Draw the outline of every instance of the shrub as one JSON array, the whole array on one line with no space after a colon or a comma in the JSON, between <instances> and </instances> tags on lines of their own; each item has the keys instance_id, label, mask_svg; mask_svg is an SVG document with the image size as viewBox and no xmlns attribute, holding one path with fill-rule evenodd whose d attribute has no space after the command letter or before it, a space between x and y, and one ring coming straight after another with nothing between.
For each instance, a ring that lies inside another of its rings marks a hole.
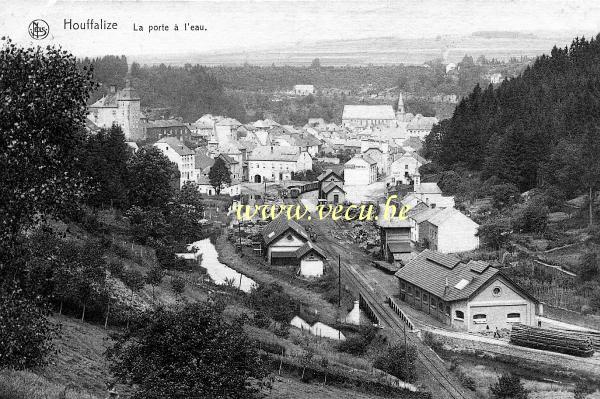
<instances>
[{"instance_id":1,"label":"shrub","mask_svg":"<svg viewBox=\"0 0 600 399\"><path fill-rule=\"evenodd\" d=\"M344 341L340 342L337 347L339 351L359 356L365 353L369 345L377 335L377 330L373 327L361 327L358 334L354 334L349 337Z\"/></svg>"},{"instance_id":2,"label":"shrub","mask_svg":"<svg viewBox=\"0 0 600 399\"><path fill-rule=\"evenodd\" d=\"M55 334L56 330L47 319L43 310L27 299L21 296L20 291L5 293L3 289L0 293L0 349L0 368L25 369L45 364L47 356L52 349L52 338Z\"/></svg>"},{"instance_id":3,"label":"shrub","mask_svg":"<svg viewBox=\"0 0 600 399\"><path fill-rule=\"evenodd\" d=\"M410 346L407 348L403 345L397 345L389 348L387 352L376 359L372 366L384 371L404 381L411 382L416 381L416 364L417 352L415 346Z\"/></svg>"},{"instance_id":4,"label":"shrub","mask_svg":"<svg viewBox=\"0 0 600 399\"><path fill-rule=\"evenodd\" d=\"M521 382L519 377L512 374L503 374L499 379L497 383L490 387L491 396L495 399L528 399L528 391L526 390Z\"/></svg>"}]
</instances>

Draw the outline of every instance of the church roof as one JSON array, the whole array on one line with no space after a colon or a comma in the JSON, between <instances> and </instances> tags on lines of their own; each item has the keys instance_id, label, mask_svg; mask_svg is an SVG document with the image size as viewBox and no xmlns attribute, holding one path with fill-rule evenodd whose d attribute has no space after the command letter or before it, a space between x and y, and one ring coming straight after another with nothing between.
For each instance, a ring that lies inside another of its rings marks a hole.
<instances>
[{"instance_id":1,"label":"church roof","mask_svg":"<svg viewBox=\"0 0 600 399\"><path fill-rule=\"evenodd\" d=\"M395 114L391 105L345 105L343 111L342 119L353 119L376 120L395 120Z\"/></svg>"}]
</instances>

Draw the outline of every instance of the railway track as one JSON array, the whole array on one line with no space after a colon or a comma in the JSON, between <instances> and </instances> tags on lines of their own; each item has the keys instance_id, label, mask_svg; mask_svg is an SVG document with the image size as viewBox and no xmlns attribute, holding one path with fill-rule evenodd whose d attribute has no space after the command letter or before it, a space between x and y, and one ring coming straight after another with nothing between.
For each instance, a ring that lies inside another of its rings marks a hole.
<instances>
[{"instance_id":1,"label":"railway track","mask_svg":"<svg viewBox=\"0 0 600 399\"><path fill-rule=\"evenodd\" d=\"M403 340L405 335L407 342L415 346L417 350L417 359L428 372L433 380L435 380L446 393L448 398L461 399L469 399L473 397L462 388L459 381L446 370L445 365L430 348L423 344L419 338L405 330L406 325L385 302L386 296L363 280L367 280L363 273L351 266L342 268L342 275L356 284L362 296L368 303L371 308L377 315L381 322L385 323L397 337L399 340Z\"/></svg>"},{"instance_id":2,"label":"railway track","mask_svg":"<svg viewBox=\"0 0 600 399\"><path fill-rule=\"evenodd\" d=\"M375 281L373 285L357 264L353 265L358 259L354 259L347 247L337 242L329 235L329 231L344 228L343 223L332 221L333 226L326 226L320 223L313 224L326 244L325 248L320 242L321 247L327 252L332 261L336 260L339 254L342 258L341 277L348 283L355 286L359 291L361 295L379 319L400 342L404 341L405 331L407 342L417 348L417 360L428 373L438 392L432 392L435 398L443 397L454 399L470 399L474 398L473 394L465 390L455 376L450 373L441 359L415 335L405 330L406 325L387 303L388 292ZM435 387L430 384L431 389Z\"/></svg>"}]
</instances>

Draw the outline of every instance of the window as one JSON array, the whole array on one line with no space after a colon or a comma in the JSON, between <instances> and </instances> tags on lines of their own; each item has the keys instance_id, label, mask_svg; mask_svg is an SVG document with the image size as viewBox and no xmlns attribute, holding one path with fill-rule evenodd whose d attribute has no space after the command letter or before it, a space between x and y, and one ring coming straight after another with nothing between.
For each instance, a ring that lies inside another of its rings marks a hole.
<instances>
[{"instance_id":1,"label":"window","mask_svg":"<svg viewBox=\"0 0 600 399\"><path fill-rule=\"evenodd\" d=\"M510 313L508 314L507 315L507 322L510 323L516 323L520 322L520 313Z\"/></svg>"},{"instance_id":2,"label":"window","mask_svg":"<svg viewBox=\"0 0 600 399\"><path fill-rule=\"evenodd\" d=\"M404 290L406 289L406 284L403 282L401 282L400 285L401 289Z\"/></svg>"},{"instance_id":3,"label":"window","mask_svg":"<svg viewBox=\"0 0 600 399\"><path fill-rule=\"evenodd\" d=\"M290 241L293 240L293 236L290 234L288 234L286 238L288 238L286 239Z\"/></svg>"},{"instance_id":4,"label":"window","mask_svg":"<svg viewBox=\"0 0 600 399\"><path fill-rule=\"evenodd\" d=\"M445 314L449 316L450 314L450 306L448 305L446 305L445 310Z\"/></svg>"},{"instance_id":5,"label":"window","mask_svg":"<svg viewBox=\"0 0 600 399\"><path fill-rule=\"evenodd\" d=\"M413 288L410 284L407 288L407 292L410 294L412 294Z\"/></svg>"},{"instance_id":6,"label":"window","mask_svg":"<svg viewBox=\"0 0 600 399\"><path fill-rule=\"evenodd\" d=\"M428 295L425 293L423 293L423 302L427 303L428 301Z\"/></svg>"},{"instance_id":7,"label":"window","mask_svg":"<svg viewBox=\"0 0 600 399\"><path fill-rule=\"evenodd\" d=\"M436 305L437 303L436 299L432 298L431 301L431 308L436 309Z\"/></svg>"},{"instance_id":8,"label":"window","mask_svg":"<svg viewBox=\"0 0 600 399\"><path fill-rule=\"evenodd\" d=\"M476 324L483 324L487 322L487 315L483 314L475 314L473 317L473 322Z\"/></svg>"},{"instance_id":9,"label":"window","mask_svg":"<svg viewBox=\"0 0 600 399\"><path fill-rule=\"evenodd\" d=\"M501 291L502 291L500 286L497 286L493 288L492 293L495 296L499 296L501 295Z\"/></svg>"},{"instance_id":10,"label":"window","mask_svg":"<svg viewBox=\"0 0 600 399\"><path fill-rule=\"evenodd\" d=\"M454 319L457 320L464 321L464 312L459 310L456 310Z\"/></svg>"}]
</instances>

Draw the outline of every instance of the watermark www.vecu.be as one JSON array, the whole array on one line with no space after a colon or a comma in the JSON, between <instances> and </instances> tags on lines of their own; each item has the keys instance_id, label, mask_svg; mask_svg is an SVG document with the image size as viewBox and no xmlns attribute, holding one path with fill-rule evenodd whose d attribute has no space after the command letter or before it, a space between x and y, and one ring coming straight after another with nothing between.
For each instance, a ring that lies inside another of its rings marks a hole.
<instances>
[{"instance_id":1,"label":"watermark www.vecu.be","mask_svg":"<svg viewBox=\"0 0 600 399\"><path fill-rule=\"evenodd\" d=\"M290 220L312 220L312 215L309 209L303 204L268 204L258 205L238 205L235 209L236 218L240 221L258 218L265 220L271 220L283 216ZM326 205L316 205L316 211L319 221L330 217L334 221L340 220L351 221L355 220L364 221L379 220L379 206L374 204L348 205L336 205L328 204ZM388 222L393 219L402 220L407 220L407 213L411 208L405 204L399 208L391 202L399 197L393 194L387 198L381 217Z\"/></svg>"}]
</instances>

